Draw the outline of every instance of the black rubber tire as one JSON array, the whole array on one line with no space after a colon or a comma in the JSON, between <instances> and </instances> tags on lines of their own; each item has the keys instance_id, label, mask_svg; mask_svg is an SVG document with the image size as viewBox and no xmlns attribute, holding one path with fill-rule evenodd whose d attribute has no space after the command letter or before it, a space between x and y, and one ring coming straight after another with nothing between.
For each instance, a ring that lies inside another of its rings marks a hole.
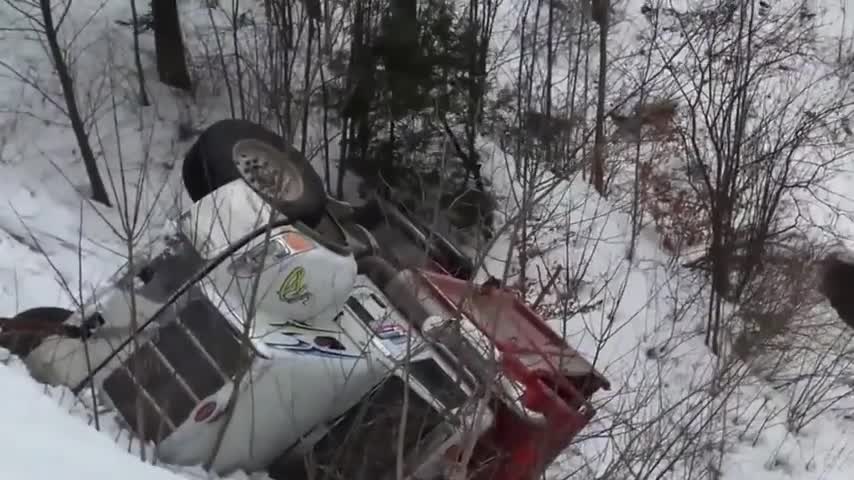
<instances>
[{"instance_id":1,"label":"black rubber tire","mask_svg":"<svg viewBox=\"0 0 854 480\"><path fill-rule=\"evenodd\" d=\"M301 153L275 133L260 125L246 120L229 119L218 121L203 131L185 157L182 172L185 189L193 201L198 200L220 187L242 177L260 196L290 219L298 220L312 227L316 225L323 216L327 198L321 178L311 166ZM255 178L247 178L238 167L234 151L236 145L245 140L255 140L276 150L275 161L282 162L280 171L289 170L302 185L302 190L298 197L289 199L277 194L271 194L258 180L269 176L263 174Z\"/></svg>"},{"instance_id":2,"label":"black rubber tire","mask_svg":"<svg viewBox=\"0 0 854 480\"><path fill-rule=\"evenodd\" d=\"M0 325L0 346L8 350L22 359L39 346L44 339L60 331L60 327L73 313L67 309L56 307L36 307L19 313L12 318L4 319Z\"/></svg>"},{"instance_id":3,"label":"black rubber tire","mask_svg":"<svg viewBox=\"0 0 854 480\"><path fill-rule=\"evenodd\" d=\"M195 202L202 198L218 187L211 188L211 181L206 181L203 169L204 168L202 160L198 152L201 138L200 136L185 156L182 168L182 176L185 189L192 200ZM228 183L224 181L222 184Z\"/></svg>"}]
</instances>

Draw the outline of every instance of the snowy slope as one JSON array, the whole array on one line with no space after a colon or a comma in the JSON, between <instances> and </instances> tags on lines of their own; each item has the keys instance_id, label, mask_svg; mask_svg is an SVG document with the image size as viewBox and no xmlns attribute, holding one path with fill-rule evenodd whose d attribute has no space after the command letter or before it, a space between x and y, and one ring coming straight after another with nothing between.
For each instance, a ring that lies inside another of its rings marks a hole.
<instances>
[{"instance_id":1,"label":"snowy slope","mask_svg":"<svg viewBox=\"0 0 854 480\"><path fill-rule=\"evenodd\" d=\"M85 200L88 184L72 133L60 111L63 101L42 46L28 29L32 24L6 2L0 3L0 95L0 266L0 316L10 316L23 309L51 304L71 308L122 265L127 243L121 240L123 212L130 219L133 212L124 206L135 204L137 190L142 192L137 246L144 246L163 218L160 205L170 205L176 198L170 187L172 165L187 145L175 142L181 99L153 84L150 94L159 101L142 111L134 105L133 88L127 81L129 33L112 22L129 16L127 3L76 0L64 24L65 42L71 42L72 60L84 114L97 125L93 134L93 148L107 159L102 172L118 198L130 199L109 210ZM112 417L100 416L100 432L95 429L92 413L65 388L47 388L32 381L21 363L0 350L0 477L24 480L106 478L158 480L210 477L197 468L164 468L139 461L139 446L119 434ZM143 52L153 52L153 45L143 45ZM229 478L248 478L240 471ZM126 174L124 184L119 177L120 169Z\"/></svg>"},{"instance_id":2,"label":"snowy slope","mask_svg":"<svg viewBox=\"0 0 854 480\"><path fill-rule=\"evenodd\" d=\"M131 454L122 452L109 436L100 434L79 418L70 415L52 398L46 395L42 388L33 382L22 368L16 365L0 367L0 383L3 389L0 405L2 416L3 433L0 437L0 473L4 478L37 479L66 478L70 480L79 480L120 476L129 480L177 480L183 477L166 470L141 462Z\"/></svg>"},{"instance_id":3,"label":"snowy slope","mask_svg":"<svg viewBox=\"0 0 854 480\"><path fill-rule=\"evenodd\" d=\"M654 232L642 232L633 264L625 260L630 230L629 216L594 196L581 178L569 181L557 180L543 203L543 210L556 212L550 217L557 233L538 235L537 244L558 246L532 262L528 276L535 278L538 267L564 265L572 272L580 263L589 261L585 276L591 282L578 293L582 304L592 297L604 299L603 306L566 321L553 320L553 328L566 334L572 344L588 356L613 384L612 392L598 395L599 416L586 434L593 437L581 443L550 471L557 478L565 478L568 472L589 472L605 479L619 471L617 478L630 475L677 479L698 478L710 463L727 479L848 479L854 464L848 445L854 438L854 429L832 414L821 415L797 435L785 428L791 398L752 375L748 367L738 363L728 366L730 381L713 397L711 380L721 366L703 342L704 308L693 301L695 282L681 276L672 259L658 249ZM502 154L488 143L483 148L494 153L493 166L497 190L504 193L510 213L522 188L507 175ZM492 274L503 267L507 239L493 250ZM716 456L714 445L723 438L728 442L722 458ZM574 238L567 243L564 231L571 230ZM628 455L631 467L620 470Z\"/></svg>"},{"instance_id":4,"label":"snowy slope","mask_svg":"<svg viewBox=\"0 0 854 480\"><path fill-rule=\"evenodd\" d=\"M597 398L598 416L586 436L551 472L555 478L703 478L696 472L717 470L725 480L848 479L854 469L853 428L828 411L795 436L785 428L790 398L751 375L746 365L728 365L733 387L712 394L711 380L719 368L699 333L705 311L696 302L696 284L659 249L653 232L642 233L634 263L625 260L629 230L628 216L590 192L582 179L554 182L540 213L546 220L536 239L543 254L532 260L527 276L536 279L559 264L585 280L577 295L580 302L603 300L601 306L552 325L591 358L613 383L613 391ZM42 48L26 31L0 31L0 52L0 193L0 315L7 316L26 308L42 305L71 305L120 266L126 246L117 238L121 209L106 210L82 200L87 184L71 133L54 105L35 89L21 84L20 74L32 79L53 99L60 99ZM173 168L188 144L177 140L177 125L190 110L197 121L218 118L224 110L222 103L201 101L191 106L179 96L149 81L153 107L135 107L132 63L126 56L130 33L112 22L129 16L126 3L77 0L66 22L77 51L75 66L82 95L97 122L97 149L105 154L107 170L116 175L122 161L131 193L142 189L144 204L154 209L146 232L156 232L163 210L176 200L176 173ZM0 353L0 477L23 480L96 478L119 474L131 480L158 480L202 475L197 470L161 468L142 463L104 417L100 433L93 428L91 414L64 389L46 389L29 379L20 363ZM504 157L493 144L484 143L484 150L493 153L490 170L507 216L519 209L513 200L520 187L507 172L513 160ZM503 234L485 265L490 274L501 276L509 238ZM5 4L0 4L0 26L25 27L29 24ZM550 297L555 318L563 318L572 306ZM144 60L151 65L151 38L142 36ZM722 459L714 453L721 439L728 441ZM851 177L841 177L836 186L842 191Z\"/></svg>"}]
</instances>

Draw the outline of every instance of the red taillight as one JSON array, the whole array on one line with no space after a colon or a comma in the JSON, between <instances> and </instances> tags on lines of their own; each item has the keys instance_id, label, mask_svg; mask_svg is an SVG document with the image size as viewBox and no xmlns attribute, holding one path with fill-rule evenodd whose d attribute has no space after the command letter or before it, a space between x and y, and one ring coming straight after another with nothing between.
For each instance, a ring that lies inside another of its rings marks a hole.
<instances>
[{"instance_id":1,"label":"red taillight","mask_svg":"<svg viewBox=\"0 0 854 480\"><path fill-rule=\"evenodd\" d=\"M194 420L198 423L202 423L210 418L216 410L217 406L216 402L210 401L198 408L194 416Z\"/></svg>"}]
</instances>

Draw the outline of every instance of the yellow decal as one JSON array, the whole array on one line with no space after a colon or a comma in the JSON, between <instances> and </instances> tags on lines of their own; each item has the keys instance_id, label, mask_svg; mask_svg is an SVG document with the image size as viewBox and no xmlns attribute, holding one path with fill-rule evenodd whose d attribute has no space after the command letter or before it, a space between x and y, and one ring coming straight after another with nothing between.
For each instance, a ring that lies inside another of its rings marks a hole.
<instances>
[{"instance_id":1,"label":"yellow decal","mask_svg":"<svg viewBox=\"0 0 854 480\"><path fill-rule=\"evenodd\" d=\"M303 267L299 266L290 271L280 286L277 292L280 300L289 303L294 303L298 301L305 303L311 298L311 294L306 291L305 280L305 271Z\"/></svg>"}]
</instances>

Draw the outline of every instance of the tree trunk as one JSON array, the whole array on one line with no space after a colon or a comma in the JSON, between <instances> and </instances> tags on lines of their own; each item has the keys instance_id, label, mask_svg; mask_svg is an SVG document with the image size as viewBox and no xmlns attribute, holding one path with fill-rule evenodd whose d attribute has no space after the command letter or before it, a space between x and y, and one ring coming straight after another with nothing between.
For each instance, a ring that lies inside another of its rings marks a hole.
<instances>
[{"instance_id":1,"label":"tree trunk","mask_svg":"<svg viewBox=\"0 0 854 480\"><path fill-rule=\"evenodd\" d=\"M605 175L604 171L605 155L605 143L604 132L607 67L607 38L608 30L607 7L596 8L597 16L595 20L599 23L600 31L599 58L598 87L598 93L592 166L591 171L591 182L600 195L605 195ZM605 1L594 2L594 5L606 5Z\"/></svg>"},{"instance_id":2,"label":"tree trunk","mask_svg":"<svg viewBox=\"0 0 854 480\"><path fill-rule=\"evenodd\" d=\"M167 85L187 91L191 90L191 81L185 57L185 52L177 6L177 0L152 0L153 23L157 66L160 81Z\"/></svg>"},{"instance_id":3,"label":"tree trunk","mask_svg":"<svg viewBox=\"0 0 854 480\"><path fill-rule=\"evenodd\" d=\"M91 186L93 200L111 206L110 200L98 168L96 159L88 139L88 135L76 101L76 97L73 80L69 71L61 48L58 42L57 34L53 19L50 0L40 0L40 6L43 19L44 32L56 72L59 79L65 100L68 118L71 123Z\"/></svg>"},{"instance_id":4,"label":"tree trunk","mask_svg":"<svg viewBox=\"0 0 854 480\"><path fill-rule=\"evenodd\" d=\"M139 101L141 106L149 106L150 104L146 91L144 75L140 54L139 41L139 22L137 9L135 0L131 0L130 3L132 16L133 32L133 37L134 59L137 72L137 78L139 85Z\"/></svg>"}]
</instances>

